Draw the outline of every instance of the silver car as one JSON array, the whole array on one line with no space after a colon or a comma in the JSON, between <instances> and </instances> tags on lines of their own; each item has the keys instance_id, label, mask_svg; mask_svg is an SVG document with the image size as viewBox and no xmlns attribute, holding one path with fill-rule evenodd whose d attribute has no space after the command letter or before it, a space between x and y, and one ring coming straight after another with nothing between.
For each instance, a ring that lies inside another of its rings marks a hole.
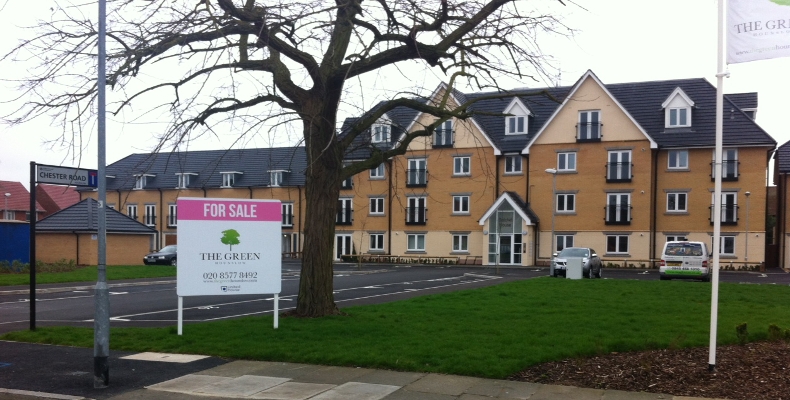
<instances>
[{"instance_id":1,"label":"silver car","mask_svg":"<svg viewBox=\"0 0 790 400\"><path fill-rule=\"evenodd\" d=\"M566 247L559 253L554 253L550 266L550 275L553 277L566 276L567 270L567 258L583 258L583 276L587 278L602 278L602 263L596 252L592 248L578 247Z\"/></svg>"}]
</instances>

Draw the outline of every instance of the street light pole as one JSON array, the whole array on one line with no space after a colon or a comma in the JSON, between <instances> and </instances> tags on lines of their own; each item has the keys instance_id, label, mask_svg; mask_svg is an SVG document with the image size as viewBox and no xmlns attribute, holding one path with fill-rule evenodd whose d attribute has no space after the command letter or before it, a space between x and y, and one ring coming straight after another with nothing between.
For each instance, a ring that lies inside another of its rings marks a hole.
<instances>
[{"instance_id":1,"label":"street light pole","mask_svg":"<svg viewBox=\"0 0 790 400\"><path fill-rule=\"evenodd\" d=\"M8 199L11 195L11 193L6 193L4 194L5 200L4 211L3 215L3 219L9 219L8 216L9 216L8 209Z\"/></svg>"},{"instance_id":2,"label":"street light pole","mask_svg":"<svg viewBox=\"0 0 790 400\"><path fill-rule=\"evenodd\" d=\"M745 191L746 201L746 219L745 228L746 232L745 237L745 260L747 268L748 268L748 250L749 228L749 202L750 194L751 194L748 190L746 193Z\"/></svg>"},{"instance_id":3,"label":"street light pole","mask_svg":"<svg viewBox=\"0 0 790 400\"><path fill-rule=\"evenodd\" d=\"M551 213L552 217L551 236L550 255L553 255L555 246L555 221L556 187L556 180L557 170L553 168L548 168L544 172L551 174L553 182L552 187L552 198Z\"/></svg>"}]
</instances>

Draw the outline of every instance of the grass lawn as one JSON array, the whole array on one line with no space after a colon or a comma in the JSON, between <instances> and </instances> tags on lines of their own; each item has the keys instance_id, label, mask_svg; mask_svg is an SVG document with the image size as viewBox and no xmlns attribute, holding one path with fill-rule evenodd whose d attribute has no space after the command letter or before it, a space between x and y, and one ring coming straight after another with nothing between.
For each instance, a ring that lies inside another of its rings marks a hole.
<instances>
[{"instance_id":1,"label":"grass lawn","mask_svg":"<svg viewBox=\"0 0 790 400\"><path fill-rule=\"evenodd\" d=\"M114 280L165 277L176 277L176 267L172 266L154 265L147 266L142 265L138 266L107 266L107 280ZM81 267L71 271L61 272L36 272L36 284L76 282L95 282L97 279L97 266L90 266L88 267ZM29 277L29 273L17 273L13 274L0 274L0 286L19 285L29 285L30 281Z\"/></svg>"},{"instance_id":2,"label":"grass lawn","mask_svg":"<svg viewBox=\"0 0 790 400\"><path fill-rule=\"evenodd\" d=\"M538 278L479 289L427 296L385 304L345 308L347 315L314 319L283 318L277 331L272 329L272 316L185 325L183 337L175 334L175 327L157 328L111 328L111 349L121 350L208 354L239 359L270 360L436 372L497 378L504 378L528 366L546 361L608 353L661 348L708 346L711 284L678 281L576 280ZM770 323L790 329L790 287L769 285L741 285L722 283L720 287L719 323L719 344L736 343L735 325L746 321L753 340L765 339ZM84 328L59 327L9 333L0 339L93 347L93 330Z\"/></svg>"}]
</instances>

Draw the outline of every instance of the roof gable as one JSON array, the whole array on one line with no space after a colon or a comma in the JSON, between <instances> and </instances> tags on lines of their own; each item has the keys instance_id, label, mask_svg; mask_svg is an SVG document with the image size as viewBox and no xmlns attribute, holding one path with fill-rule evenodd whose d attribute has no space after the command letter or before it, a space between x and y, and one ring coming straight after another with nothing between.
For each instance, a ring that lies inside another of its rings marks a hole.
<instances>
[{"instance_id":1,"label":"roof gable","mask_svg":"<svg viewBox=\"0 0 790 400\"><path fill-rule=\"evenodd\" d=\"M674 100L678 97L687 105L694 108L695 102L678 86L667 98L662 104L661 107L666 108L672 104Z\"/></svg>"},{"instance_id":2,"label":"roof gable","mask_svg":"<svg viewBox=\"0 0 790 400\"><path fill-rule=\"evenodd\" d=\"M98 232L98 214L101 210L98 206L98 202L92 198L88 198L36 222L36 232ZM109 207L104 207L106 218L106 229L108 233L120 233L153 234L155 230Z\"/></svg>"},{"instance_id":3,"label":"roof gable","mask_svg":"<svg viewBox=\"0 0 790 400\"><path fill-rule=\"evenodd\" d=\"M500 206L504 202L508 202L519 215L527 225L535 225L539 220L536 214L533 212L528 204L524 202L518 194L514 192L504 192L499 197L479 220L479 225L483 226L485 223Z\"/></svg>"}]
</instances>

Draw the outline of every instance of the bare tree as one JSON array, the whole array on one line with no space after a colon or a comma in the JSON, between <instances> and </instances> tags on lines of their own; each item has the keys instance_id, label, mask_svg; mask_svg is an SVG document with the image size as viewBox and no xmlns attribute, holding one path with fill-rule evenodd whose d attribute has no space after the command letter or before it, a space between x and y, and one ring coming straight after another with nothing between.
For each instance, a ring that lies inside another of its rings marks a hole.
<instances>
[{"instance_id":1,"label":"bare tree","mask_svg":"<svg viewBox=\"0 0 790 400\"><path fill-rule=\"evenodd\" d=\"M385 160L404 153L413 138L430 135L436 126L449 118L468 119L473 113L471 101L452 107L447 99L457 82L462 80L477 90L498 90L497 78L535 79L547 76L536 35L565 28L550 14L526 9L532 2L508 0L423 1L407 0L344 0L328 1L242 0L172 0L164 1L108 0L108 82L113 113L166 114L170 122L156 150L179 145L199 134L217 134L219 129L232 125L242 136L267 129L278 129L286 122L301 122L301 138L307 150L309 167L306 171L306 217L301 279L296 314L302 316L322 316L339 312L333 300L332 257L335 209L342 180L376 166ZM63 128L63 136L78 135L95 120L97 35L96 23L89 18L94 9L83 4L54 10L51 19L38 23L36 36L23 42L3 59L6 63L30 58L39 63L23 86L25 103L8 121L19 123L41 116L54 117ZM350 128L338 134L338 108L357 99L347 92L347 82L388 67L413 67L416 62L418 68L445 76L449 86L443 98L435 102L418 101L411 92L393 96L370 112L362 114ZM370 148L369 158L344 165L344 156L383 114L403 106L438 117L436 122L406 135L394 148Z\"/></svg>"}]
</instances>

